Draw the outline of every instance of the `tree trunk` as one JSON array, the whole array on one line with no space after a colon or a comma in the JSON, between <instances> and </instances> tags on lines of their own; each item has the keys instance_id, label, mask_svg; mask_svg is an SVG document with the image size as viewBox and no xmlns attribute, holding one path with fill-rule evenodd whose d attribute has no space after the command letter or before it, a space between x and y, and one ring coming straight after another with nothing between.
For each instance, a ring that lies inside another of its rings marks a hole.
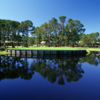
<instances>
[{"instance_id":1,"label":"tree trunk","mask_svg":"<svg viewBox=\"0 0 100 100\"><path fill-rule=\"evenodd\" d=\"M7 34L7 39L9 42L9 36ZM8 41L7 43L7 49L8 47ZM9 32L9 31L8 30L8 32Z\"/></svg>"},{"instance_id":2,"label":"tree trunk","mask_svg":"<svg viewBox=\"0 0 100 100\"><path fill-rule=\"evenodd\" d=\"M73 39L73 48L74 46L74 37Z\"/></svg>"},{"instance_id":3,"label":"tree trunk","mask_svg":"<svg viewBox=\"0 0 100 100\"><path fill-rule=\"evenodd\" d=\"M4 42L4 48L6 48L5 41Z\"/></svg>"},{"instance_id":4,"label":"tree trunk","mask_svg":"<svg viewBox=\"0 0 100 100\"><path fill-rule=\"evenodd\" d=\"M50 37L49 35L49 48L50 46L50 39L51 33L49 33Z\"/></svg>"},{"instance_id":5,"label":"tree trunk","mask_svg":"<svg viewBox=\"0 0 100 100\"><path fill-rule=\"evenodd\" d=\"M17 49L18 47L18 40L17 42Z\"/></svg>"},{"instance_id":6,"label":"tree trunk","mask_svg":"<svg viewBox=\"0 0 100 100\"><path fill-rule=\"evenodd\" d=\"M26 33L26 42L25 47L28 47L28 30Z\"/></svg>"},{"instance_id":7,"label":"tree trunk","mask_svg":"<svg viewBox=\"0 0 100 100\"><path fill-rule=\"evenodd\" d=\"M68 39L68 47L69 45L69 37Z\"/></svg>"},{"instance_id":8,"label":"tree trunk","mask_svg":"<svg viewBox=\"0 0 100 100\"><path fill-rule=\"evenodd\" d=\"M62 39L61 43L62 45L60 46L63 46L63 25L62 28Z\"/></svg>"},{"instance_id":9,"label":"tree trunk","mask_svg":"<svg viewBox=\"0 0 100 100\"><path fill-rule=\"evenodd\" d=\"M50 46L50 35L49 37L49 48Z\"/></svg>"},{"instance_id":10,"label":"tree trunk","mask_svg":"<svg viewBox=\"0 0 100 100\"><path fill-rule=\"evenodd\" d=\"M39 37L38 46L40 42L40 36L39 34Z\"/></svg>"},{"instance_id":11,"label":"tree trunk","mask_svg":"<svg viewBox=\"0 0 100 100\"><path fill-rule=\"evenodd\" d=\"M70 33L68 28L68 47L69 45L70 35L69 37Z\"/></svg>"},{"instance_id":12,"label":"tree trunk","mask_svg":"<svg viewBox=\"0 0 100 100\"><path fill-rule=\"evenodd\" d=\"M0 29L0 48L1 46L1 27Z\"/></svg>"},{"instance_id":13,"label":"tree trunk","mask_svg":"<svg viewBox=\"0 0 100 100\"><path fill-rule=\"evenodd\" d=\"M38 46L38 37L37 39L37 48Z\"/></svg>"},{"instance_id":14,"label":"tree trunk","mask_svg":"<svg viewBox=\"0 0 100 100\"><path fill-rule=\"evenodd\" d=\"M19 45L19 31L18 33L18 37L17 44L17 49Z\"/></svg>"},{"instance_id":15,"label":"tree trunk","mask_svg":"<svg viewBox=\"0 0 100 100\"><path fill-rule=\"evenodd\" d=\"M55 39L53 39L53 47L55 47Z\"/></svg>"}]
</instances>

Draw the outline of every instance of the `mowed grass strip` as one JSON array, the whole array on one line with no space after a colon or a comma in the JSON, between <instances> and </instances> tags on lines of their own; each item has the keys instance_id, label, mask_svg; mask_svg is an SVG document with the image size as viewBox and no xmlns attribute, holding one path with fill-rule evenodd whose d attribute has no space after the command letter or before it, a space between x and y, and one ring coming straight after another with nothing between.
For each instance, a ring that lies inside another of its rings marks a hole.
<instances>
[{"instance_id":1,"label":"mowed grass strip","mask_svg":"<svg viewBox=\"0 0 100 100\"><path fill-rule=\"evenodd\" d=\"M19 46L21 47L16 48L18 47L14 48L11 48L11 47L8 49L21 50L86 50L89 54L90 52L91 51L98 51L99 53L100 49L100 48L92 48L78 47L31 47L33 46L27 47L23 47Z\"/></svg>"},{"instance_id":2,"label":"mowed grass strip","mask_svg":"<svg viewBox=\"0 0 100 100\"><path fill-rule=\"evenodd\" d=\"M75 48L71 47L21 47L17 48L18 47L14 48L10 48L8 49L21 50L84 50L86 49L79 48L73 47Z\"/></svg>"},{"instance_id":3,"label":"mowed grass strip","mask_svg":"<svg viewBox=\"0 0 100 100\"><path fill-rule=\"evenodd\" d=\"M84 48L81 47L80 49L83 49L87 51L100 51L100 48L86 48L82 47Z\"/></svg>"},{"instance_id":4,"label":"mowed grass strip","mask_svg":"<svg viewBox=\"0 0 100 100\"><path fill-rule=\"evenodd\" d=\"M4 51L0 51L0 55L4 55L9 54L11 53Z\"/></svg>"}]
</instances>

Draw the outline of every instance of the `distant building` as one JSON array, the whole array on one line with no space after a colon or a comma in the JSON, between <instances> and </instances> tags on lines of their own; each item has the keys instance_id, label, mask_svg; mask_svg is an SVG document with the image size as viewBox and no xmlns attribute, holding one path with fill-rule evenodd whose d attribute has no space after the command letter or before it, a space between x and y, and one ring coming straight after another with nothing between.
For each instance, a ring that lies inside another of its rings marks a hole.
<instances>
[{"instance_id":1,"label":"distant building","mask_svg":"<svg viewBox=\"0 0 100 100\"><path fill-rule=\"evenodd\" d=\"M41 44L45 44L46 42L47 41L42 41Z\"/></svg>"},{"instance_id":2,"label":"distant building","mask_svg":"<svg viewBox=\"0 0 100 100\"><path fill-rule=\"evenodd\" d=\"M12 44L12 42L14 43L13 44L17 45L18 42L21 47L22 42L13 41L9 41L5 41L5 44L9 46L13 45ZM4 46L4 42L2 41L1 40L1 45Z\"/></svg>"}]
</instances>

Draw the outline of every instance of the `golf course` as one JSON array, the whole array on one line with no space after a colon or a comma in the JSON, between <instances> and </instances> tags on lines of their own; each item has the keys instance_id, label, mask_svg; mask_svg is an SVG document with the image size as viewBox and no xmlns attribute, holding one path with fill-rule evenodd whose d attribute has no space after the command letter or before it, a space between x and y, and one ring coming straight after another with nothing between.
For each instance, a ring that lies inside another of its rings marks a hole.
<instances>
[{"instance_id":1,"label":"golf course","mask_svg":"<svg viewBox=\"0 0 100 100\"><path fill-rule=\"evenodd\" d=\"M6 49L19 50L65 50L69 51L72 50L70 51L77 50L86 50L88 53L89 55L90 51L100 51L100 48L90 48L76 47L33 47L31 46L27 47L23 47L21 46L13 48L10 46L7 48ZM3 50L1 50L0 53L0 55L5 55L10 53ZM0 48L0 49L4 49L2 48L4 47Z\"/></svg>"}]
</instances>

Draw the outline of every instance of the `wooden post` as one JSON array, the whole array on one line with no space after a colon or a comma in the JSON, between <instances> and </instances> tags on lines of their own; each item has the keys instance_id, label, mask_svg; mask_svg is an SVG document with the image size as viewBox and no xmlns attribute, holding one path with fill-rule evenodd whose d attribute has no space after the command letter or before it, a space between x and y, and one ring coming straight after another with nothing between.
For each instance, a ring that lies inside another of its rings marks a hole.
<instances>
[{"instance_id":1,"label":"wooden post","mask_svg":"<svg viewBox=\"0 0 100 100\"><path fill-rule=\"evenodd\" d=\"M43 60L44 58L44 49L43 51Z\"/></svg>"},{"instance_id":2,"label":"wooden post","mask_svg":"<svg viewBox=\"0 0 100 100\"><path fill-rule=\"evenodd\" d=\"M16 49L15 51L15 58L16 56Z\"/></svg>"},{"instance_id":3,"label":"wooden post","mask_svg":"<svg viewBox=\"0 0 100 100\"><path fill-rule=\"evenodd\" d=\"M51 57L51 51L49 49L49 60Z\"/></svg>"}]
</instances>

